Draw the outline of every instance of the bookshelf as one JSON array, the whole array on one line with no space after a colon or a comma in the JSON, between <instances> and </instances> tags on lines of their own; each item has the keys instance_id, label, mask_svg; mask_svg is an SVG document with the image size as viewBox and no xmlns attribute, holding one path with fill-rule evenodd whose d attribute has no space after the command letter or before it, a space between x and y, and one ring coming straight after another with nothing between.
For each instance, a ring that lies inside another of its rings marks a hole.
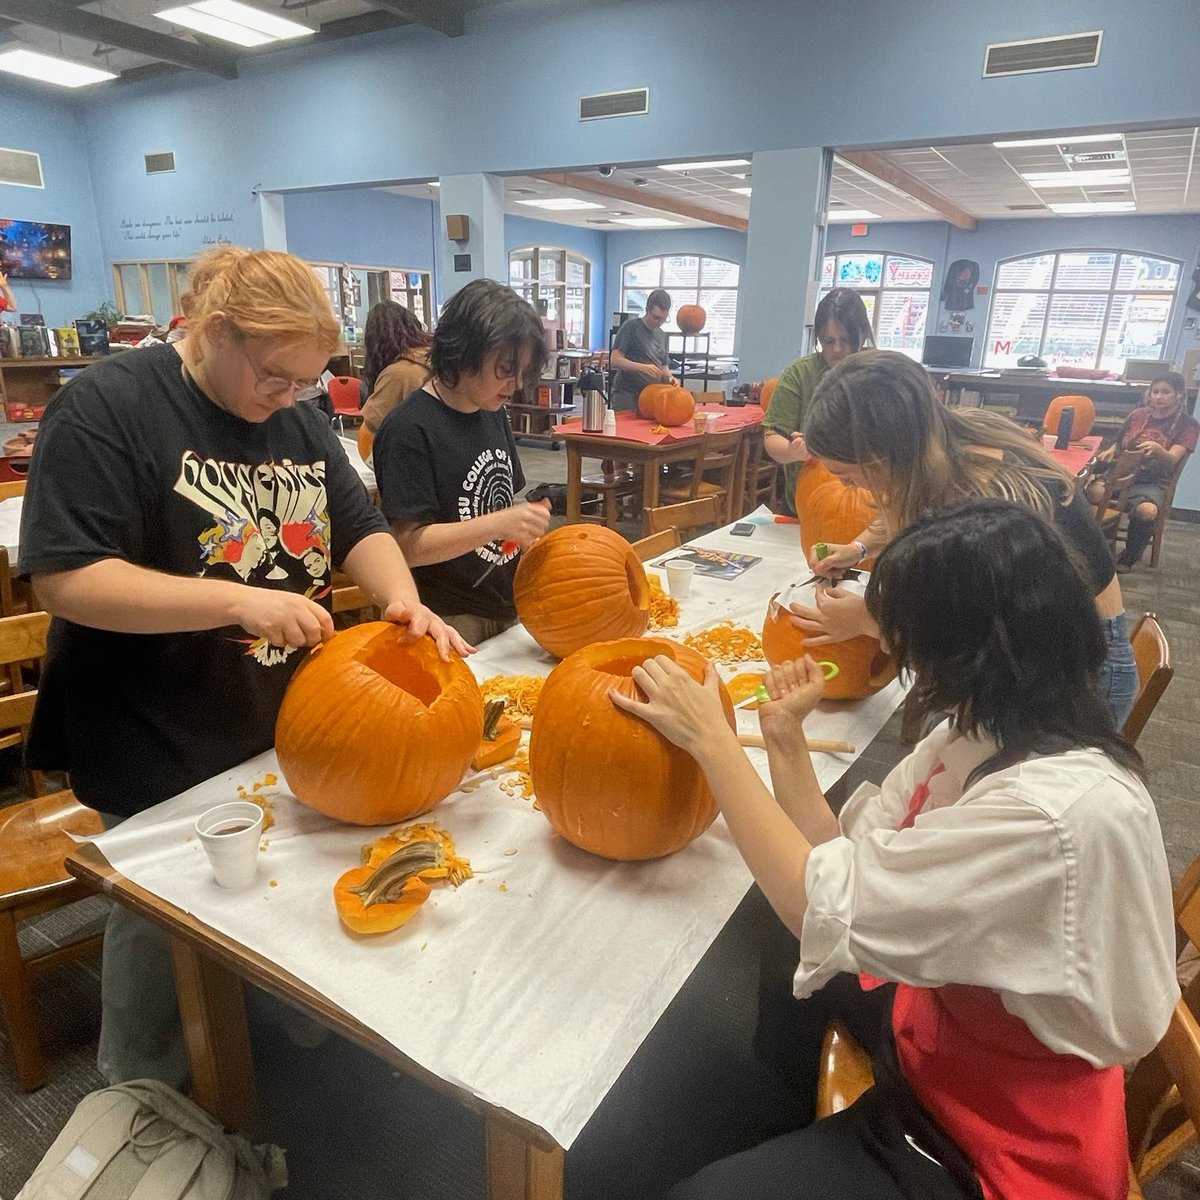
<instances>
[{"instance_id":1,"label":"bookshelf","mask_svg":"<svg viewBox=\"0 0 1200 1200\"><path fill-rule=\"evenodd\" d=\"M13 422L28 422L40 420L46 406L60 386L59 371L74 371L101 360L91 356L49 358L0 358L0 399L4 406L6 420Z\"/></svg>"}]
</instances>

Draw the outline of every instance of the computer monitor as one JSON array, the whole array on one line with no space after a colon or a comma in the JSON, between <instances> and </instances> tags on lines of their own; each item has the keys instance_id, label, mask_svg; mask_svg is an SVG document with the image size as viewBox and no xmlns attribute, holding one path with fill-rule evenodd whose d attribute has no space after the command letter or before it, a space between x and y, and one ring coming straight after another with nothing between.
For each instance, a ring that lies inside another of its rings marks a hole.
<instances>
[{"instance_id":1,"label":"computer monitor","mask_svg":"<svg viewBox=\"0 0 1200 1200\"><path fill-rule=\"evenodd\" d=\"M1173 369L1172 360L1126 359L1122 377L1125 382L1143 382L1148 383L1158 376Z\"/></svg>"},{"instance_id":2,"label":"computer monitor","mask_svg":"<svg viewBox=\"0 0 1200 1200\"><path fill-rule=\"evenodd\" d=\"M970 366L974 339L970 337L956 336L930 335L925 337L921 360L923 365L941 369L964 369Z\"/></svg>"}]
</instances>

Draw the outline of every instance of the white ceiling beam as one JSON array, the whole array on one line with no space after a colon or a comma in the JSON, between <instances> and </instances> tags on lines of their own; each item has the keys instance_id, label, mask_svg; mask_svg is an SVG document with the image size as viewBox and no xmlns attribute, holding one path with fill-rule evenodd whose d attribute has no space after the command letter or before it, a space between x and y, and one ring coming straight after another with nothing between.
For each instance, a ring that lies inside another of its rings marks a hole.
<instances>
[{"instance_id":1,"label":"white ceiling beam","mask_svg":"<svg viewBox=\"0 0 1200 1200\"><path fill-rule=\"evenodd\" d=\"M700 205L671 199L637 188L616 184L604 179L594 179L589 176L566 173L538 173L534 177L561 187L601 195L640 207L669 212L692 219L745 232L749 224L746 219L706 208Z\"/></svg>"},{"instance_id":2,"label":"white ceiling beam","mask_svg":"<svg viewBox=\"0 0 1200 1200\"><path fill-rule=\"evenodd\" d=\"M975 217L926 185L912 174L890 161L880 153L871 151L836 151L837 158L898 189L940 214L950 223L971 233L979 227Z\"/></svg>"}]
</instances>

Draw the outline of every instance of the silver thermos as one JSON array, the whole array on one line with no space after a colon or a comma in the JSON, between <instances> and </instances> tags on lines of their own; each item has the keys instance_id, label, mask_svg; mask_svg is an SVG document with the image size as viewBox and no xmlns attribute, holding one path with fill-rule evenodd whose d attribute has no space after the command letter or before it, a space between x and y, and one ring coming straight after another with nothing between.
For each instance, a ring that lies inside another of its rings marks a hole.
<instances>
[{"instance_id":1,"label":"silver thermos","mask_svg":"<svg viewBox=\"0 0 1200 1200\"><path fill-rule=\"evenodd\" d=\"M602 433L607 402L603 390L603 374L596 371L582 373L579 383L582 399L582 428L585 433Z\"/></svg>"}]
</instances>

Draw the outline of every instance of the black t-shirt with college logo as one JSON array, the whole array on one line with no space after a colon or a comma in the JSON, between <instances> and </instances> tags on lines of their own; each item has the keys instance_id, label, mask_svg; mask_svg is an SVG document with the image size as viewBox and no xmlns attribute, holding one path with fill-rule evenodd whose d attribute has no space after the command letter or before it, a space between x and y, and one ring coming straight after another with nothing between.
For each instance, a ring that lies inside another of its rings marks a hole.
<instances>
[{"instance_id":1,"label":"black t-shirt with college logo","mask_svg":"<svg viewBox=\"0 0 1200 1200\"><path fill-rule=\"evenodd\" d=\"M386 528L323 416L307 404L281 410L262 423L249 423L219 408L185 377L173 346L134 350L91 366L55 396L41 423L22 514L20 561L22 573L34 575L76 569L111 557L168 574L216 579L304 594L328 606L331 573L360 539ZM140 811L270 748L283 691L304 653L270 645L237 627L173 634L121 634L54 620L27 752L32 767L70 770L72 788L88 805L124 816Z\"/></svg>"},{"instance_id":2,"label":"black t-shirt with college logo","mask_svg":"<svg viewBox=\"0 0 1200 1200\"><path fill-rule=\"evenodd\" d=\"M373 462L384 515L392 521L425 525L465 521L509 506L526 484L506 411L462 413L451 408L425 389L419 389L383 419L373 445ZM423 602L442 616L468 614L493 619L514 619L513 582L518 554L502 555L499 540L447 561L412 568ZM473 586L491 564L499 563L479 587Z\"/></svg>"}]
</instances>

